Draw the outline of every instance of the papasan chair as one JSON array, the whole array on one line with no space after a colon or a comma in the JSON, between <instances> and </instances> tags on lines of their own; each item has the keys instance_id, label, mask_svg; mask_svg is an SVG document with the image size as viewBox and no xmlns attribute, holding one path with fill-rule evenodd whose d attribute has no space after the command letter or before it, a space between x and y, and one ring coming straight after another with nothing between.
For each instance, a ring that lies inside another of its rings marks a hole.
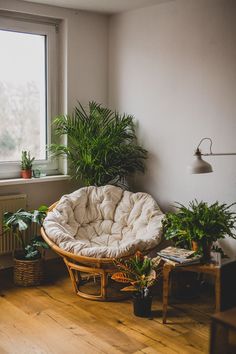
<instances>
[{"instance_id":1,"label":"papasan chair","mask_svg":"<svg viewBox=\"0 0 236 354\"><path fill-rule=\"evenodd\" d=\"M114 264L114 258L128 257L134 255L137 250L146 253L155 248L161 241L161 222L164 216L154 199L147 193L133 193L111 185L99 187L90 186L82 188L70 194L64 196L56 203L51 206L43 224L41 231L43 238L55 252L62 256L67 268L76 293L81 296L88 299L105 301L118 300L121 296L119 291L115 294L109 293L110 281L110 276L117 270ZM85 274L100 278L99 293L86 293L83 288L84 280L80 275Z\"/></svg>"}]
</instances>

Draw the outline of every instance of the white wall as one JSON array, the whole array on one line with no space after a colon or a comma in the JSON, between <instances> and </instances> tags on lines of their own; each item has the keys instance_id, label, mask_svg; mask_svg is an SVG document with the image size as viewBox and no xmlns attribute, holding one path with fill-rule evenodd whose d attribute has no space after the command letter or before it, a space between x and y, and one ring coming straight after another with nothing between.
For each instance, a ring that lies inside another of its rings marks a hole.
<instances>
[{"instance_id":1,"label":"white wall","mask_svg":"<svg viewBox=\"0 0 236 354\"><path fill-rule=\"evenodd\" d=\"M202 175L189 175L185 168L191 160L194 149L202 137L211 137L214 142L213 149L217 152L236 152L236 48L235 44L236 32L236 0L177 0L113 16L110 20L109 53L110 57L109 68L109 103L121 111L134 114L138 122L140 140L149 152L146 175L136 178L136 189L151 192L165 211L175 201L186 203L194 198L211 202L216 200L229 203L236 200L236 156L207 158L214 168L214 173ZM225 250L231 255L236 255L236 242L227 240ZM207 150L209 145L204 144L202 149Z\"/></svg>"},{"instance_id":2,"label":"white wall","mask_svg":"<svg viewBox=\"0 0 236 354\"><path fill-rule=\"evenodd\" d=\"M84 104L91 100L107 104L107 95L108 67L107 63L108 55L108 38L107 34L108 24L108 18L105 16L87 12L70 10L57 7L41 5L12 0L0 0L0 10L9 10L61 19L62 23L60 27L60 47L63 48L60 54L63 58L60 70L60 90L61 94L60 101L61 112L71 112L78 99ZM56 182L6 187L0 187L0 195L11 193L27 193L29 208L37 207L41 204L49 204L56 200L62 195L76 188L76 186L66 181Z\"/></svg>"}]
</instances>

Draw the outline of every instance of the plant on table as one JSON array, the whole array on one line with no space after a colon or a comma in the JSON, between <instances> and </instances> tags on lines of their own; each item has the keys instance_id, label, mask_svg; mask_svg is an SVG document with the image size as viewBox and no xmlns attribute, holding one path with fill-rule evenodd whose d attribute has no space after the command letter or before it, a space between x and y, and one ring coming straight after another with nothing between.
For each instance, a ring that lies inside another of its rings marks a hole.
<instances>
[{"instance_id":1,"label":"plant on table","mask_svg":"<svg viewBox=\"0 0 236 354\"><path fill-rule=\"evenodd\" d=\"M131 174L137 171L144 172L144 165L143 160L147 158L147 151L137 144L134 121L131 115L121 114L104 107L95 102L89 102L89 106L86 110L79 102L71 116L59 116L54 119L55 132L58 137L67 136L68 144L51 144L50 150L54 156L58 156L67 157L70 164L71 171L74 177L81 180L86 185L95 185L99 186L107 184L124 184L126 177Z\"/></svg>"},{"instance_id":2,"label":"plant on table","mask_svg":"<svg viewBox=\"0 0 236 354\"><path fill-rule=\"evenodd\" d=\"M38 210L28 211L21 209L15 212L5 212L3 216L3 226L4 234L8 235L8 237L14 237L18 240L22 250L15 251L14 256L14 280L17 285L37 285L34 283L39 283L42 281L42 277L37 274L35 276L35 280L33 274L35 269L39 271L42 275L42 264L41 260L42 254L40 249L48 249L49 247L44 241L41 236L35 235L31 237L30 241L26 245L25 238L25 231L31 227L33 223L41 226L46 214L48 208L45 206L41 206ZM24 270L22 274L22 264L24 265ZM30 273L30 280L29 278Z\"/></svg>"},{"instance_id":3,"label":"plant on table","mask_svg":"<svg viewBox=\"0 0 236 354\"><path fill-rule=\"evenodd\" d=\"M31 159L30 151L22 151L21 160L21 174L22 178L23 178L27 179L32 177L32 166L33 162L35 159L33 156Z\"/></svg>"},{"instance_id":4,"label":"plant on table","mask_svg":"<svg viewBox=\"0 0 236 354\"><path fill-rule=\"evenodd\" d=\"M236 227L236 213L231 210L231 208L235 203L228 205L224 203L220 204L217 200L214 204L209 204L206 202L194 200L190 202L188 207L176 202L176 212L167 213L165 218L163 221L163 225L164 235L167 240L171 240L177 246L191 249L193 241L198 245L198 253L210 257L204 253L211 248L213 243L228 236L232 238L236 239L235 231ZM224 254L221 248L217 246L213 246L213 250L220 252L224 257Z\"/></svg>"},{"instance_id":5,"label":"plant on table","mask_svg":"<svg viewBox=\"0 0 236 354\"><path fill-rule=\"evenodd\" d=\"M147 256L143 256L141 252L138 251L134 256L127 259L122 259L114 260L114 262L117 267L119 271L112 275L112 279L118 282L131 284L123 288L122 291L129 291L134 292L134 311L135 315L145 317L150 315L151 309L151 302L152 298L150 295L150 288L153 286L160 276L162 272L162 261L160 257L157 257L152 259Z\"/></svg>"}]
</instances>

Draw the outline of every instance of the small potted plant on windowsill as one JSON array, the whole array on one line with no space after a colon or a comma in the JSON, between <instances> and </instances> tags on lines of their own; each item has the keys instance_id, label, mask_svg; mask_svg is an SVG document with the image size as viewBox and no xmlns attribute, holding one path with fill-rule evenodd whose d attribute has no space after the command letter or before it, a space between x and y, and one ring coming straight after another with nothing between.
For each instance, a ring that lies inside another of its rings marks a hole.
<instances>
[{"instance_id":1,"label":"small potted plant on windowsill","mask_svg":"<svg viewBox=\"0 0 236 354\"><path fill-rule=\"evenodd\" d=\"M30 179L32 176L32 165L34 160L35 160L34 156L33 158L31 158L30 153L30 151L22 151L21 160L21 177L25 179Z\"/></svg>"},{"instance_id":2,"label":"small potted plant on windowsill","mask_svg":"<svg viewBox=\"0 0 236 354\"><path fill-rule=\"evenodd\" d=\"M146 256L143 256L141 252L137 252L134 256L127 259L122 259L114 260L114 262L117 267L119 271L112 275L112 279L118 282L132 284L122 289L122 291L129 291L134 292L133 300L134 312L135 315L141 317L148 317L151 315L152 297L150 294L150 289L161 275L162 269L161 265L162 261L160 257L157 257L152 259Z\"/></svg>"},{"instance_id":3,"label":"small potted plant on windowsill","mask_svg":"<svg viewBox=\"0 0 236 354\"><path fill-rule=\"evenodd\" d=\"M40 251L40 248L48 249L49 247L40 236L33 236L27 245L25 242L25 231L30 228L32 224L42 225L43 220L46 215L47 207L42 205L38 210L30 211L26 211L20 208L16 213L8 212L4 213L3 222L4 233L12 237L16 237L22 249L14 252L14 284L21 286L35 286L40 284L43 280L43 264L42 255Z\"/></svg>"},{"instance_id":4,"label":"small potted plant on windowsill","mask_svg":"<svg viewBox=\"0 0 236 354\"><path fill-rule=\"evenodd\" d=\"M172 241L177 246L189 249L193 249L198 253L202 254L204 260L208 260L210 257L210 251L213 250L221 253L224 257L225 255L220 246L213 246L213 243L228 236L236 239L234 232L236 229L236 213L230 210L235 203L229 205L225 204L221 204L217 201L210 205L206 202L194 200L190 202L188 208L181 204L177 203L177 211L168 213L163 221L163 229L165 238Z\"/></svg>"}]
</instances>

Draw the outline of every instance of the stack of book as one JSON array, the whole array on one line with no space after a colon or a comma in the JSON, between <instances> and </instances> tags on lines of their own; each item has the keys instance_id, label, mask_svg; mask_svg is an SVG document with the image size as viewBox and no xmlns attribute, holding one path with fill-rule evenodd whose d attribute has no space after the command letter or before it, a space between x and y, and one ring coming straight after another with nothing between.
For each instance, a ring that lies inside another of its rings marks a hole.
<instances>
[{"instance_id":1,"label":"stack of book","mask_svg":"<svg viewBox=\"0 0 236 354\"><path fill-rule=\"evenodd\" d=\"M156 253L160 256L160 257L164 259L173 261L180 264L181 266L186 265L190 265L200 263L201 261L202 256L200 255L196 255L195 251L174 247L170 246Z\"/></svg>"}]
</instances>

